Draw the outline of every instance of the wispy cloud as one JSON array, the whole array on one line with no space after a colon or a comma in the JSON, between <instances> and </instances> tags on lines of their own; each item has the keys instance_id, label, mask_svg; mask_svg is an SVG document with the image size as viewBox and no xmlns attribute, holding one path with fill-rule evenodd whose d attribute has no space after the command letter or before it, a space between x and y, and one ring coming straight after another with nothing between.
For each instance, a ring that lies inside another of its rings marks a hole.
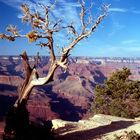
<instances>
[{"instance_id":1,"label":"wispy cloud","mask_svg":"<svg viewBox=\"0 0 140 140\"><path fill-rule=\"evenodd\" d=\"M140 47L133 46L135 47L131 46L133 47L129 47L128 46L127 51L131 52L135 52L140 53Z\"/></svg>"},{"instance_id":2,"label":"wispy cloud","mask_svg":"<svg viewBox=\"0 0 140 140\"><path fill-rule=\"evenodd\" d=\"M132 13L136 14L140 14L140 10L132 10Z\"/></svg>"},{"instance_id":3,"label":"wispy cloud","mask_svg":"<svg viewBox=\"0 0 140 140\"><path fill-rule=\"evenodd\" d=\"M122 12L123 13L128 11L128 10L123 8L119 8L115 7L117 8L109 8L109 12Z\"/></svg>"},{"instance_id":4,"label":"wispy cloud","mask_svg":"<svg viewBox=\"0 0 140 140\"><path fill-rule=\"evenodd\" d=\"M104 46L104 50L102 47L99 47L98 51L104 55L114 57L114 56L121 57L132 57L139 56L140 50L140 46L134 46L130 45L132 46L118 45L113 45L107 44Z\"/></svg>"},{"instance_id":5,"label":"wispy cloud","mask_svg":"<svg viewBox=\"0 0 140 140\"><path fill-rule=\"evenodd\" d=\"M63 22L67 24L71 22L73 22L76 26L78 22L79 24L80 22L80 20L79 15L77 11L77 8L81 5L75 2L68 2L65 0L60 0L58 1L57 1L53 8L51 12L51 19L56 18L62 18ZM30 8L32 10L36 9L37 10L41 13L45 13L42 8L41 9L39 5L38 7L38 4L47 5L51 5L50 0L39 0L41 1L36 0L32 1L18 0L9 0L3 1L5 0L0 0L0 2L6 3L5 4L17 9L19 9L19 8L22 3L26 3ZM21 15L18 15L19 18L21 18Z\"/></svg>"},{"instance_id":6,"label":"wispy cloud","mask_svg":"<svg viewBox=\"0 0 140 140\"><path fill-rule=\"evenodd\" d=\"M138 40L132 39L128 39L130 40L124 40L120 43L125 44L129 44L138 43Z\"/></svg>"},{"instance_id":7,"label":"wispy cloud","mask_svg":"<svg viewBox=\"0 0 140 140\"><path fill-rule=\"evenodd\" d=\"M51 19L52 20L56 20L60 18L63 20L63 23L68 24L72 22L75 26L77 28L78 28L77 23L80 23L79 13L77 12L77 8L81 5L76 2L67 2L67 0L58 0L60 1L56 1L56 2L52 9L50 13ZM41 8L41 5L48 6L54 3L50 3L50 0L39 0L41 1L36 0L32 1L18 0L9 0L3 1L5 0L0 0L0 2L6 3L5 4L17 9L19 9L19 8L22 3L26 3L29 7L32 12L32 10L36 10L38 11L43 15L45 13L43 8ZM20 19L22 16L20 12L20 10L18 16Z\"/></svg>"},{"instance_id":8,"label":"wispy cloud","mask_svg":"<svg viewBox=\"0 0 140 140\"><path fill-rule=\"evenodd\" d=\"M131 8L133 9L128 9L124 8L114 7L115 8L111 7L113 8L109 8L109 12L114 12L118 13L116 12L121 13L126 13L127 12L135 14L140 14L140 10L138 10Z\"/></svg>"},{"instance_id":9,"label":"wispy cloud","mask_svg":"<svg viewBox=\"0 0 140 140\"><path fill-rule=\"evenodd\" d=\"M125 28L125 25L120 24L120 22L113 18L112 21L112 30L109 34L109 37L111 37L122 30L123 29Z\"/></svg>"}]
</instances>

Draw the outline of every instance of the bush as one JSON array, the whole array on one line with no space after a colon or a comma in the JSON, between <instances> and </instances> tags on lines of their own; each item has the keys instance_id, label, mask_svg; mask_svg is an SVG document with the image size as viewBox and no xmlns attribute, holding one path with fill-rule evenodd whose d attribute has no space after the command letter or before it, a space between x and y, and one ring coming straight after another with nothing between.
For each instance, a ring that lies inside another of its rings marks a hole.
<instances>
[{"instance_id":1,"label":"bush","mask_svg":"<svg viewBox=\"0 0 140 140\"><path fill-rule=\"evenodd\" d=\"M95 89L95 95L94 102L92 106L92 110L96 115L96 113L100 113L117 116L122 117L132 118L140 116L140 81L133 81L129 79L129 77L131 74L130 70L126 68L121 69L123 70L119 70L113 73L112 73L111 77L107 79L104 83L104 85L97 85Z\"/></svg>"}]
</instances>

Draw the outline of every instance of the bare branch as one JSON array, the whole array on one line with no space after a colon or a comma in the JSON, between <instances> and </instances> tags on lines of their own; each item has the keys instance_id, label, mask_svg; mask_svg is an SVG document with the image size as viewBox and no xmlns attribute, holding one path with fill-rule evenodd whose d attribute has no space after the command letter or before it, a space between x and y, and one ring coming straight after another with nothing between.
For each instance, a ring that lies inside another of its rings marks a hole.
<instances>
[{"instance_id":1,"label":"bare branch","mask_svg":"<svg viewBox=\"0 0 140 140\"><path fill-rule=\"evenodd\" d=\"M90 10L92 9L94 3L92 2L90 3L90 7L84 10L86 11L83 13L87 13L91 11Z\"/></svg>"},{"instance_id":2,"label":"bare branch","mask_svg":"<svg viewBox=\"0 0 140 140\"><path fill-rule=\"evenodd\" d=\"M77 36L78 36L78 34L76 30L72 24L72 23L68 26L67 27L71 29L72 33Z\"/></svg>"},{"instance_id":3,"label":"bare branch","mask_svg":"<svg viewBox=\"0 0 140 140\"><path fill-rule=\"evenodd\" d=\"M24 22L28 22L32 23L32 21L34 17L30 12L30 11L29 7L25 4L23 4L22 3L21 8L23 12L23 16L22 21Z\"/></svg>"},{"instance_id":4,"label":"bare branch","mask_svg":"<svg viewBox=\"0 0 140 140\"><path fill-rule=\"evenodd\" d=\"M24 51L22 55L21 53L21 56L22 58L25 71L25 80L23 86L21 90L21 94L23 89L24 89L28 82L31 74L32 68L30 66L28 59L27 53L25 52Z\"/></svg>"},{"instance_id":5,"label":"bare branch","mask_svg":"<svg viewBox=\"0 0 140 140\"><path fill-rule=\"evenodd\" d=\"M32 68L30 66L28 59L27 53L25 52L24 52L20 55L22 58L25 72L25 79L21 89L20 90L20 91L17 101L16 101L14 106L17 106L23 95L26 87L30 78L31 72L32 72Z\"/></svg>"},{"instance_id":6,"label":"bare branch","mask_svg":"<svg viewBox=\"0 0 140 140\"><path fill-rule=\"evenodd\" d=\"M19 35L19 32L16 26L13 25L9 25L6 29L7 31L12 33L14 35Z\"/></svg>"},{"instance_id":7,"label":"bare branch","mask_svg":"<svg viewBox=\"0 0 140 140\"><path fill-rule=\"evenodd\" d=\"M58 21L54 24L53 28L55 28L61 21L62 23L62 19L58 19Z\"/></svg>"},{"instance_id":8,"label":"bare branch","mask_svg":"<svg viewBox=\"0 0 140 140\"><path fill-rule=\"evenodd\" d=\"M30 94L29 94L34 86L35 85L31 84L32 80L39 78L38 77L38 76L37 72L35 68L33 68L29 77L28 78L27 84L22 88L21 93L21 94L16 102L14 106L16 106L24 100L28 100L28 98Z\"/></svg>"},{"instance_id":9,"label":"bare branch","mask_svg":"<svg viewBox=\"0 0 140 140\"><path fill-rule=\"evenodd\" d=\"M56 59L56 57L54 51L54 50L53 46L54 48L53 43L53 39L52 32L49 32L48 42L48 46L50 51L50 57L52 64L54 64Z\"/></svg>"},{"instance_id":10,"label":"bare branch","mask_svg":"<svg viewBox=\"0 0 140 140\"><path fill-rule=\"evenodd\" d=\"M49 44L50 43L46 43L40 42L41 43L35 45L38 45L43 48L44 47L48 46Z\"/></svg>"},{"instance_id":11,"label":"bare branch","mask_svg":"<svg viewBox=\"0 0 140 140\"><path fill-rule=\"evenodd\" d=\"M39 52L38 51L36 57L34 57L34 66L36 69L40 60Z\"/></svg>"},{"instance_id":12,"label":"bare branch","mask_svg":"<svg viewBox=\"0 0 140 140\"><path fill-rule=\"evenodd\" d=\"M35 18L39 20L39 22L44 23L45 22L45 18L43 18L41 17L39 12L37 11L34 15Z\"/></svg>"},{"instance_id":13,"label":"bare branch","mask_svg":"<svg viewBox=\"0 0 140 140\"><path fill-rule=\"evenodd\" d=\"M26 4L22 4L21 7L23 11L25 14L29 14L30 12L30 11Z\"/></svg>"},{"instance_id":14,"label":"bare branch","mask_svg":"<svg viewBox=\"0 0 140 140\"><path fill-rule=\"evenodd\" d=\"M66 73L68 61L66 58L63 62L59 61L57 61L57 64L65 70Z\"/></svg>"},{"instance_id":15,"label":"bare branch","mask_svg":"<svg viewBox=\"0 0 140 140\"><path fill-rule=\"evenodd\" d=\"M84 18L85 14L85 11L84 0L82 0L80 4L81 4L81 11L80 16L82 27L82 33L84 33L86 27L85 26L85 18L84 20L85 16Z\"/></svg>"},{"instance_id":16,"label":"bare branch","mask_svg":"<svg viewBox=\"0 0 140 140\"><path fill-rule=\"evenodd\" d=\"M42 26L40 20L36 19L37 20L33 20L32 25L33 28L37 28L42 29L43 28L43 24Z\"/></svg>"},{"instance_id":17,"label":"bare branch","mask_svg":"<svg viewBox=\"0 0 140 140\"><path fill-rule=\"evenodd\" d=\"M94 33L94 31L97 27L107 14L108 9L110 5L106 5L108 6L104 5L103 8L104 12L103 10L103 14L98 17L95 23L92 27L90 31L88 31L90 32L86 34L91 34L93 31Z\"/></svg>"},{"instance_id":18,"label":"bare branch","mask_svg":"<svg viewBox=\"0 0 140 140\"><path fill-rule=\"evenodd\" d=\"M1 33L0 35L0 39L5 39L9 41L15 41L16 38L22 37L26 37L26 35L9 35Z\"/></svg>"},{"instance_id":19,"label":"bare branch","mask_svg":"<svg viewBox=\"0 0 140 140\"><path fill-rule=\"evenodd\" d=\"M46 21L45 27L48 28L49 24L49 18L48 11L48 7L46 7L45 10L46 10L45 15L45 23Z\"/></svg>"},{"instance_id":20,"label":"bare branch","mask_svg":"<svg viewBox=\"0 0 140 140\"><path fill-rule=\"evenodd\" d=\"M58 19L58 21L53 25L53 28L52 31L55 31L56 32L57 29L58 31L61 29L60 27L57 27L62 22L62 19ZM56 28L57 27L57 28Z\"/></svg>"},{"instance_id":21,"label":"bare branch","mask_svg":"<svg viewBox=\"0 0 140 140\"><path fill-rule=\"evenodd\" d=\"M16 103L15 102L15 106L23 101L23 99L27 100L30 94L32 89L34 86L43 85L48 83L52 81L55 71L59 66L63 68L66 72L68 65L68 60L70 53L70 52L75 46L78 42L92 34L107 14L107 11L109 6L103 6L103 14L100 15L94 23L93 22L93 18L92 20L91 16L87 22L88 17L85 17L85 15L92 7L92 3L91 6L87 10L85 6L84 0L79 0L81 5L81 11L80 15L81 25L81 31L79 34L78 32L72 23L72 21L68 26L64 27L59 26L62 20L60 18L57 22L52 22L51 23L49 14L51 6L44 6L45 12L45 17L43 18L37 11L33 13L32 14L30 10L26 4L21 5L23 12L23 21L30 23L33 28L34 29L25 35L20 35L16 27L17 26L9 26L6 30L12 33L12 35L0 34L0 39L6 39L10 41L15 41L16 38L21 37L25 37L29 39L29 42L34 42L40 39L45 39L48 41L44 41L47 43L41 42L36 45L40 45L42 47L46 47L46 45L49 49L50 53L51 64L47 76L43 77L39 77L36 67L32 68L30 66L26 52L24 52L21 56L23 60L23 63L25 71L25 80L21 89L21 93ZM73 39L68 46L63 48L59 59L56 59L55 53L54 50L54 46L53 33L56 32L60 31L62 29L68 29L70 32ZM35 67L37 65L38 61L38 57L37 55Z\"/></svg>"},{"instance_id":22,"label":"bare branch","mask_svg":"<svg viewBox=\"0 0 140 140\"><path fill-rule=\"evenodd\" d=\"M44 38L48 39L48 35L42 35L38 33L38 32L33 30L33 31L30 32L25 35L17 34L19 35L9 35L1 33L0 35L0 39L5 39L9 41L15 41L16 38L25 37L26 37L30 40L28 41L31 42L31 43L37 40L37 39Z\"/></svg>"},{"instance_id":23,"label":"bare branch","mask_svg":"<svg viewBox=\"0 0 140 140\"><path fill-rule=\"evenodd\" d=\"M86 32L83 32L84 31L85 31L85 26L84 24L84 29L83 31L83 25L82 25L82 33L80 34L82 35L80 35L73 40L69 46L63 49L61 57L58 64L62 67L65 68L66 68L65 62L66 62L69 56L69 53L79 41L88 36L93 32L94 32L94 31L103 19L107 14L107 11L109 6L105 6L104 11L104 13L98 17L95 23L95 25L94 23L90 30L86 31ZM83 7L83 4L82 5Z\"/></svg>"},{"instance_id":24,"label":"bare branch","mask_svg":"<svg viewBox=\"0 0 140 140\"><path fill-rule=\"evenodd\" d=\"M58 64L56 63L54 63L49 70L49 71L46 77L40 78L34 78L31 82L32 85L34 86L43 85L48 83L53 80L53 76L55 71L58 66Z\"/></svg>"},{"instance_id":25,"label":"bare branch","mask_svg":"<svg viewBox=\"0 0 140 140\"><path fill-rule=\"evenodd\" d=\"M93 17L89 16L85 25L87 27L92 24L94 20L93 21Z\"/></svg>"}]
</instances>

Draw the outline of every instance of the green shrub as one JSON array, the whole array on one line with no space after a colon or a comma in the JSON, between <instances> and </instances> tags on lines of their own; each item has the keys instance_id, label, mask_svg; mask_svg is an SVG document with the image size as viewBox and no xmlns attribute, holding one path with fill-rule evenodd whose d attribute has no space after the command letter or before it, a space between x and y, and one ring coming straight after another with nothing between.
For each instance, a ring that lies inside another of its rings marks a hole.
<instances>
[{"instance_id":1,"label":"green shrub","mask_svg":"<svg viewBox=\"0 0 140 140\"><path fill-rule=\"evenodd\" d=\"M140 81L133 81L129 79L129 77L131 74L130 70L128 68L124 68L121 70L119 70L113 73L112 74L104 83L104 85L96 85L95 92L94 91L95 95L94 102L92 106L92 110L94 113L95 114L100 113L117 116L122 117L132 118L140 116Z\"/></svg>"}]
</instances>

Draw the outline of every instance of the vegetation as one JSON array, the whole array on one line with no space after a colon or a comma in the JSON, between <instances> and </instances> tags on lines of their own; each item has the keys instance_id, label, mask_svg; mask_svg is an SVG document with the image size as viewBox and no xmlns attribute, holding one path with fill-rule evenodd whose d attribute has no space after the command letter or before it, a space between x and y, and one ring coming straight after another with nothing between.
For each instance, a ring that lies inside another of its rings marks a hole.
<instances>
[{"instance_id":1,"label":"vegetation","mask_svg":"<svg viewBox=\"0 0 140 140\"><path fill-rule=\"evenodd\" d=\"M94 113L100 113L112 115L122 117L132 118L140 116L140 81L133 81L129 79L129 77L131 74L130 70L126 68L121 69L123 70L117 70L116 72L112 73L111 77L107 79L104 83L104 85L97 85L95 89L95 101L92 109Z\"/></svg>"}]
</instances>

